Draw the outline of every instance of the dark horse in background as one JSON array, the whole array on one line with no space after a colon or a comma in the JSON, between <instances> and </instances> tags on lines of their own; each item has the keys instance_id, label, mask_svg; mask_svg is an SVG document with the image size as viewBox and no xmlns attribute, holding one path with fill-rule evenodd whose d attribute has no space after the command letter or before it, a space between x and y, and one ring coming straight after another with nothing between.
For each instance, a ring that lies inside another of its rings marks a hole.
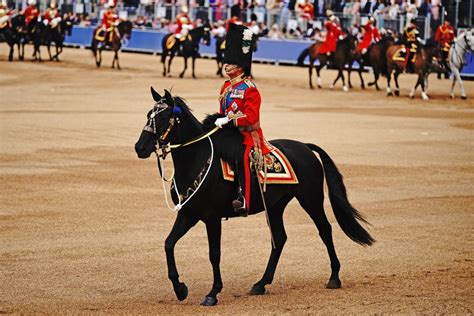
<instances>
[{"instance_id":1,"label":"dark horse in background","mask_svg":"<svg viewBox=\"0 0 474 316\"><path fill-rule=\"evenodd\" d=\"M315 60L319 60L319 65L316 66L318 88L322 88L322 84L320 76L320 71L329 63L338 70L338 74L331 87L332 89L340 77L343 83L343 90L348 92L348 87L346 86L343 72L345 65L353 61L352 54L356 47L356 38L348 33L350 32L344 31L347 35L342 39L337 41L336 51L330 55L324 54L319 54L319 49L323 42L316 42L309 47L302 51L298 58L298 65L303 65L305 59L309 54L309 84L311 89L313 89L312 74Z\"/></svg>"},{"instance_id":2,"label":"dark horse in background","mask_svg":"<svg viewBox=\"0 0 474 316\"><path fill-rule=\"evenodd\" d=\"M12 17L3 28L0 29L0 37L6 42L10 49L8 60L13 62L14 46L17 45L18 52L18 56L19 60L24 60L24 46L20 44L22 44L23 39L25 35L23 30L26 28L25 19L24 15L18 14Z\"/></svg>"},{"instance_id":3,"label":"dark horse in background","mask_svg":"<svg viewBox=\"0 0 474 316\"><path fill-rule=\"evenodd\" d=\"M34 58L34 61L42 61L41 55L40 48L44 40L45 30L46 30L46 26L41 19L37 20L33 19L27 27L27 31L23 39L22 44L22 50L24 53L24 46L28 43L32 43L34 48L32 57Z\"/></svg>"},{"instance_id":4,"label":"dark horse in background","mask_svg":"<svg viewBox=\"0 0 474 316\"><path fill-rule=\"evenodd\" d=\"M380 90L378 84L378 80L380 75L387 76L388 71L387 66L386 52L388 48L395 43L395 39L390 32L383 35L380 41L371 45L366 53L363 55L359 52L354 52L353 58L359 65L358 73L361 81L361 88L365 90L365 85L362 73L364 66L369 66L372 68L374 76L374 81L368 83L369 87L375 85L376 90ZM352 69L352 63L353 62L349 63L348 76L348 83L350 88L352 88L351 79L350 77Z\"/></svg>"},{"instance_id":5,"label":"dark horse in background","mask_svg":"<svg viewBox=\"0 0 474 316\"><path fill-rule=\"evenodd\" d=\"M165 242L165 249L169 276L178 300L185 300L188 294L187 286L179 280L174 254L175 245L199 220L206 224L209 246L209 254L214 280L211 291L202 299L201 304L208 306L217 304L217 295L223 288L220 269L221 241L221 224L223 218L236 216L231 203L237 193L237 185L232 182L224 181L219 158L233 162L242 144L242 136L236 127L230 125L199 141L172 149L171 154L175 170L174 182L181 195L193 188L196 190L193 197L180 203L184 204L178 212L174 225ZM327 288L340 288L341 282L339 278L340 264L334 247L331 227L324 210L324 200L323 183L326 176L330 201L338 224L349 238L362 245L370 245L375 241L359 222L365 222L363 217L348 201L342 177L333 161L325 151L316 145L281 139L272 141L272 145L281 150L291 163L300 183L291 185L268 185L264 194L274 243L268 263L262 278L251 287L250 294L265 294L265 286L272 283L277 265L284 245L287 239L283 221L283 214L286 206L295 197L314 222L327 249L330 260L331 272ZM170 144L183 144L198 137L213 128L215 119L223 115L217 114L211 115L202 124L197 120L183 100L178 97L174 97L166 90L164 98L152 89L152 93L155 104L148 114L146 124L135 146L135 150L139 158L147 158L160 147ZM260 196L257 192L254 197L258 202L251 201L250 215L263 211L263 204ZM174 202L178 202L177 194L172 190L171 194ZM322 166L314 153L318 153L322 162ZM194 184L201 181L201 185L198 190ZM204 171L208 172L205 178L200 177Z\"/></svg>"},{"instance_id":6,"label":"dark horse in background","mask_svg":"<svg viewBox=\"0 0 474 316\"><path fill-rule=\"evenodd\" d=\"M199 55L199 45L202 39L204 44L208 46L210 45L210 27L208 24L201 26L191 29L186 37L183 41L175 39L173 33L167 34L162 41L162 52L161 61L163 64L163 77L170 73L170 66L175 55L179 53L184 57L184 68L178 77L183 78L188 64L188 58L192 58L192 77L196 79L195 72L195 60ZM166 59L169 54L168 67L166 67Z\"/></svg>"},{"instance_id":7,"label":"dark horse in background","mask_svg":"<svg viewBox=\"0 0 474 316\"><path fill-rule=\"evenodd\" d=\"M59 61L59 55L62 53L64 45L63 46L64 40L66 35L70 36L72 34L73 22L71 18L66 15L56 26L52 28L51 25L48 25L45 30L44 38L44 42L47 47L50 60L54 60ZM54 43L56 48L56 54L52 57L51 50L51 44Z\"/></svg>"},{"instance_id":8,"label":"dark horse in background","mask_svg":"<svg viewBox=\"0 0 474 316\"><path fill-rule=\"evenodd\" d=\"M133 26L131 22L127 20L119 22L119 23L112 31L112 38L110 38L109 33L105 31L104 40L100 42L96 37L96 33L100 31L100 28L98 28L94 31L92 40L91 49L94 55L97 67L101 67L102 55L102 50L107 47L111 49L114 53L114 56L112 64L112 68L115 68L115 61L117 64L117 69L121 69L119 63L118 52L122 46L122 40L130 40Z\"/></svg>"}]
</instances>

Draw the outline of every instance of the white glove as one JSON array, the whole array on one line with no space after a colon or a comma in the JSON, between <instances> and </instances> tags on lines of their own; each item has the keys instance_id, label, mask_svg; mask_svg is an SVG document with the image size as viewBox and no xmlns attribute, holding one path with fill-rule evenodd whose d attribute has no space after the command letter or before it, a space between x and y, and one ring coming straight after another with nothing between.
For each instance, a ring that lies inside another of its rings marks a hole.
<instances>
[{"instance_id":1,"label":"white glove","mask_svg":"<svg viewBox=\"0 0 474 316\"><path fill-rule=\"evenodd\" d=\"M215 124L217 127L222 128L222 126L227 124L229 123L229 119L226 115L225 117L223 117L216 119Z\"/></svg>"}]
</instances>

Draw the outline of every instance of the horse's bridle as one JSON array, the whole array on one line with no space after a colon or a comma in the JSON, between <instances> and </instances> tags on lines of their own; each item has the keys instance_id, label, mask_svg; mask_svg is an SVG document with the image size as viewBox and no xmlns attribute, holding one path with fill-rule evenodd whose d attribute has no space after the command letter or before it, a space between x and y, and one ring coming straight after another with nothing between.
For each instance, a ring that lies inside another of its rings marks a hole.
<instances>
[{"instance_id":1,"label":"horse's bridle","mask_svg":"<svg viewBox=\"0 0 474 316\"><path fill-rule=\"evenodd\" d=\"M169 118L168 123L169 125L161 135L157 135L156 119L155 119L158 114L169 108L169 107L163 100L159 100L154 106L147 123L143 129L145 131L152 133L155 137L158 144L162 147L166 144L165 143L166 139L177 121L178 122L180 121L173 115Z\"/></svg>"}]
</instances>

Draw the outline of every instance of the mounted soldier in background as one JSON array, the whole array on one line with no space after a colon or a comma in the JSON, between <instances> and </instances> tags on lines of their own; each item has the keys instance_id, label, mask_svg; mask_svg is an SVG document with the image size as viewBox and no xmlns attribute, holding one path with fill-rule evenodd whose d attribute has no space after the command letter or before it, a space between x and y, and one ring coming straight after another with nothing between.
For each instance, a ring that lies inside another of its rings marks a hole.
<instances>
[{"instance_id":1,"label":"mounted soldier in background","mask_svg":"<svg viewBox=\"0 0 474 316\"><path fill-rule=\"evenodd\" d=\"M26 30L29 34L30 33L32 32L33 28L36 24L39 17L40 17L40 13L39 10L36 5L36 0L28 0L28 2L29 6L24 10L22 14L25 16Z\"/></svg>"},{"instance_id":2,"label":"mounted soldier in background","mask_svg":"<svg viewBox=\"0 0 474 316\"><path fill-rule=\"evenodd\" d=\"M422 47L418 40L418 36L419 32L416 24L416 20L411 20L410 24L408 24L404 31L402 35L402 43L405 47L405 68L406 72L412 73L414 72L413 65L415 61L418 49Z\"/></svg>"},{"instance_id":3,"label":"mounted soldier in background","mask_svg":"<svg viewBox=\"0 0 474 316\"><path fill-rule=\"evenodd\" d=\"M381 38L381 36L376 26L375 25L375 21L374 17L370 16L364 28L363 27L364 31L362 38L357 47L356 52L362 54L360 55L365 55L368 51L370 46L373 44L378 42Z\"/></svg>"},{"instance_id":4,"label":"mounted soldier in background","mask_svg":"<svg viewBox=\"0 0 474 316\"><path fill-rule=\"evenodd\" d=\"M107 7L107 11L103 14L101 26L97 28L94 32L94 37L97 42L101 45L110 45L115 31L117 32L116 28L119 18L116 12L114 0L109 0Z\"/></svg>"},{"instance_id":5,"label":"mounted soldier in background","mask_svg":"<svg viewBox=\"0 0 474 316\"><path fill-rule=\"evenodd\" d=\"M176 29L174 35L175 33L175 38L180 41L184 41L189 33L190 30L194 28L194 26L188 14L188 7L184 5L181 8L181 12L176 17L177 28Z\"/></svg>"},{"instance_id":6,"label":"mounted soldier in background","mask_svg":"<svg viewBox=\"0 0 474 316\"><path fill-rule=\"evenodd\" d=\"M58 27L62 19L61 16L59 9L57 8L55 0L51 1L50 5L46 10L43 15L43 23L51 29L54 29Z\"/></svg>"},{"instance_id":7,"label":"mounted soldier in background","mask_svg":"<svg viewBox=\"0 0 474 316\"><path fill-rule=\"evenodd\" d=\"M454 29L448 20L444 20L446 21L441 25L438 28L435 35L435 40L438 44L440 48L441 52L441 62L446 69L449 69L448 60L449 51L456 37ZM438 79L442 78L441 77L441 73L438 73ZM445 78L448 79L448 74L445 72Z\"/></svg>"},{"instance_id":8,"label":"mounted soldier in background","mask_svg":"<svg viewBox=\"0 0 474 316\"><path fill-rule=\"evenodd\" d=\"M344 33L339 22L339 19L335 15L331 14L328 20L324 25L326 29L326 38L323 44L319 48L318 54L325 54L331 57L333 56L336 50L337 46L337 41L343 37Z\"/></svg>"}]
</instances>

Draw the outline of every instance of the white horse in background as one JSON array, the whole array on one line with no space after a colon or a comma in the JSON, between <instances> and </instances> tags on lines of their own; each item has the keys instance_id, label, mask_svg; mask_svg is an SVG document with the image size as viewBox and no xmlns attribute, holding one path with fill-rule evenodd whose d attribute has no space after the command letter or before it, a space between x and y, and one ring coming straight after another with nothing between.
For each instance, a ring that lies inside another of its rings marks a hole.
<instances>
[{"instance_id":1,"label":"white horse in background","mask_svg":"<svg viewBox=\"0 0 474 316\"><path fill-rule=\"evenodd\" d=\"M449 58L448 63L451 71L453 75L453 79L452 86L450 92L450 97L454 99L454 87L457 80L461 88L461 99L467 99L460 73L463 67L466 63L465 55L467 51L474 52L474 33L473 29L469 29L462 33L454 42L450 49L448 57Z\"/></svg>"}]
</instances>

